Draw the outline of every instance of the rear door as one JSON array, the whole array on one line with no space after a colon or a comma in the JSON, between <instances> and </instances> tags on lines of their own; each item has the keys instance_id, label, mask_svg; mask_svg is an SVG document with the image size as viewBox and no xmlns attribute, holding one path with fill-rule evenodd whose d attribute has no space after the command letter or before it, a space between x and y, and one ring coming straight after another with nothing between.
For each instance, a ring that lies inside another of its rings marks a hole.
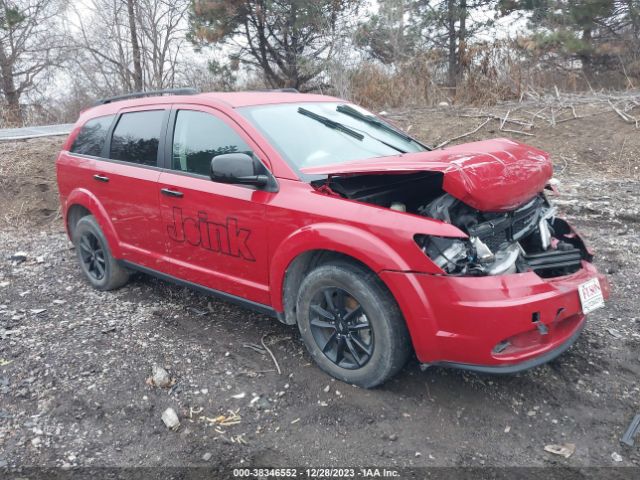
<instances>
[{"instance_id":1,"label":"rear door","mask_svg":"<svg viewBox=\"0 0 640 480\"><path fill-rule=\"evenodd\" d=\"M106 210L119 238L123 259L158 270L162 270L164 251L165 246L161 234L161 222L158 201L158 178L160 174L158 163L163 154L162 136L169 116L170 109L154 105L153 109L147 108L128 109L119 113L111 127L102 155L106 159L93 162L90 169L92 189Z\"/></svg>"},{"instance_id":2,"label":"rear door","mask_svg":"<svg viewBox=\"0 0 640 480\"><path fill-rule=\"evenodd\" d=\"M211 108L185 105L174 107L168 129L165 163L166 170L160 175L159 182L161 214L164 227L163 235L173 276L223 292L262 304L270 304L268 289L267 224L265 220L265 205L274 194L250 187L213 182L209 177L210 160L217 154L239 152L261 156L256 145L231 119Z\"/></svg>"}]
</instances>

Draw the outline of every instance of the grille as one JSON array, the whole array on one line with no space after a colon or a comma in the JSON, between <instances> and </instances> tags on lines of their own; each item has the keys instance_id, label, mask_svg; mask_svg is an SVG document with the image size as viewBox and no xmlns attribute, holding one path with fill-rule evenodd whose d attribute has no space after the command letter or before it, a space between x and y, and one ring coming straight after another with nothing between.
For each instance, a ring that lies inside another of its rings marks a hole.
<instances>
[{"instance_id":1,"label":"grille","mask_svg":"<svg viewBox=\"0 0 640 480\"><path fill-rule=\"evenodd\" d=\"M538 197L528 204L513 212L513 219L511 227L511 238L517 240L523 237L531 231L536 226L540 213L540 199Z\"/></svg>"},{"instance_id":2,"label":"grille","mask_svg":"<svg viewBox=\"0 0 640 480\"><path fill-rule=\"evenodd\" d=\"M537 224L540 214L541 199L537 197L526 205L506 214L499 220L495 219L491 221L496 227L490 234L480 235L480 239L485 243L490 250L495 253L504 242L511 241L516 241L524 237L537 228Z\"/></svg>"}]
</instances>

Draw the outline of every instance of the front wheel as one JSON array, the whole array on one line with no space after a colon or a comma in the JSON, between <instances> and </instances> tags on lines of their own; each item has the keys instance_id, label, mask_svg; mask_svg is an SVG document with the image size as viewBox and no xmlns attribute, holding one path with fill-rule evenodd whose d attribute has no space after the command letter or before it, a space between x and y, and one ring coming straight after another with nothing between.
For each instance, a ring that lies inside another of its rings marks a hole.
<instances>
[{"instance_id":1,"label":"front wheel","mask_svg":"<svg viewBox=\"0 0 640 480\"><path fill-rule=\"evenodd\" d=\"M395 375L405 364L411 351L410 338L402 315L393 297L375 274L356 265L340 262L320 266L309 273L302 283L299 291L296 310L299 329L303 340L309 352L321 369L340 380L366 388L375 387Z\"/></svg>"}]
</instances>

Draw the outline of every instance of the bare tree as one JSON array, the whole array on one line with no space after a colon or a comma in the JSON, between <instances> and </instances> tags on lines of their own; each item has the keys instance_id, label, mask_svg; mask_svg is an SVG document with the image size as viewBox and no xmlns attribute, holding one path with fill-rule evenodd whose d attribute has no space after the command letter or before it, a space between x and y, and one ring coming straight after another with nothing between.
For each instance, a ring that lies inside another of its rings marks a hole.
<instances>
[{"instance_id":1,"label":"bare tree","mask_svg":"<svg viewBox=\"0 0 640 480\"><path fill-rule=\"evenodd\" d=\"M147 86L158 89L175 86L182 69L180 55L185 42L188 29L187 15L190 4L188 0L136 0L138 8L136 16L139 27L139 34L142 47L142 56L145 82Z\"/></svg>"},{"instance_id":2,"label":"bare tree","mask_svg":"<svg viewBox=\"0 0 640 480\"><path fill-rule=\"evenodd\" d=\"M23 120L21 101L22 97L35 88L37 80L57 64L64 42L57 20L58 16L64 9L64 3L58 0L0 0L0 85L7 108L6 122L12 124L21 124Z\"/></svg>"},{"instance_id":3,"label":"bare tree","mask_svg":"<svg viewBox=\"0 0 640 480\"><path fill-rule=\"evenodd\" d=\"M172 87L180 83L180 54L186 39L188 0L88 0L82 9L76 9L71 24L75 54L70 60L74 65L75 76L74 81L84 83L85 87L99 95Z\"/></svg>"},{"instance_id":4,"label":"bare tree","mask_svg":"<svg viewBox=\"0 0 640 480\"><path fill-rule=\"evenodd\" d=\"M134 69L134 81L135 89L139 91L142 90L143 83L143 79L140 48L138 40L134 0L127 0L127 13L129 28L129 34L131 41L132 54Z\"/></svg>"}]
</instances>

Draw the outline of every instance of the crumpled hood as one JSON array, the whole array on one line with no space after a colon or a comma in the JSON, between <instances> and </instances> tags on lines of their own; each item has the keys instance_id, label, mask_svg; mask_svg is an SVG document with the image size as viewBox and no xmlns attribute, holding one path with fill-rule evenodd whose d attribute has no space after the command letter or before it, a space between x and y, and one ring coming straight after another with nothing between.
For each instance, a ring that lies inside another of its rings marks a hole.
<instances>
[{"instance_id":1,"label":"crumpled hood","mask_svg":"<svg viewBox=\"0 0 640 480\"><path fill-rule=\"evenodd\" d=\"M302 168L302 173L309 174L345 175L370 174L396 174L423 171L443 173L443 190L477 210L501 212L514 209L533 197L542 190L553 174L552 165L547 153L531 146L511 140L503 138L476 142L425 152L411 153L361 160L342 164Z\"/></svg>"}]
</instances>

